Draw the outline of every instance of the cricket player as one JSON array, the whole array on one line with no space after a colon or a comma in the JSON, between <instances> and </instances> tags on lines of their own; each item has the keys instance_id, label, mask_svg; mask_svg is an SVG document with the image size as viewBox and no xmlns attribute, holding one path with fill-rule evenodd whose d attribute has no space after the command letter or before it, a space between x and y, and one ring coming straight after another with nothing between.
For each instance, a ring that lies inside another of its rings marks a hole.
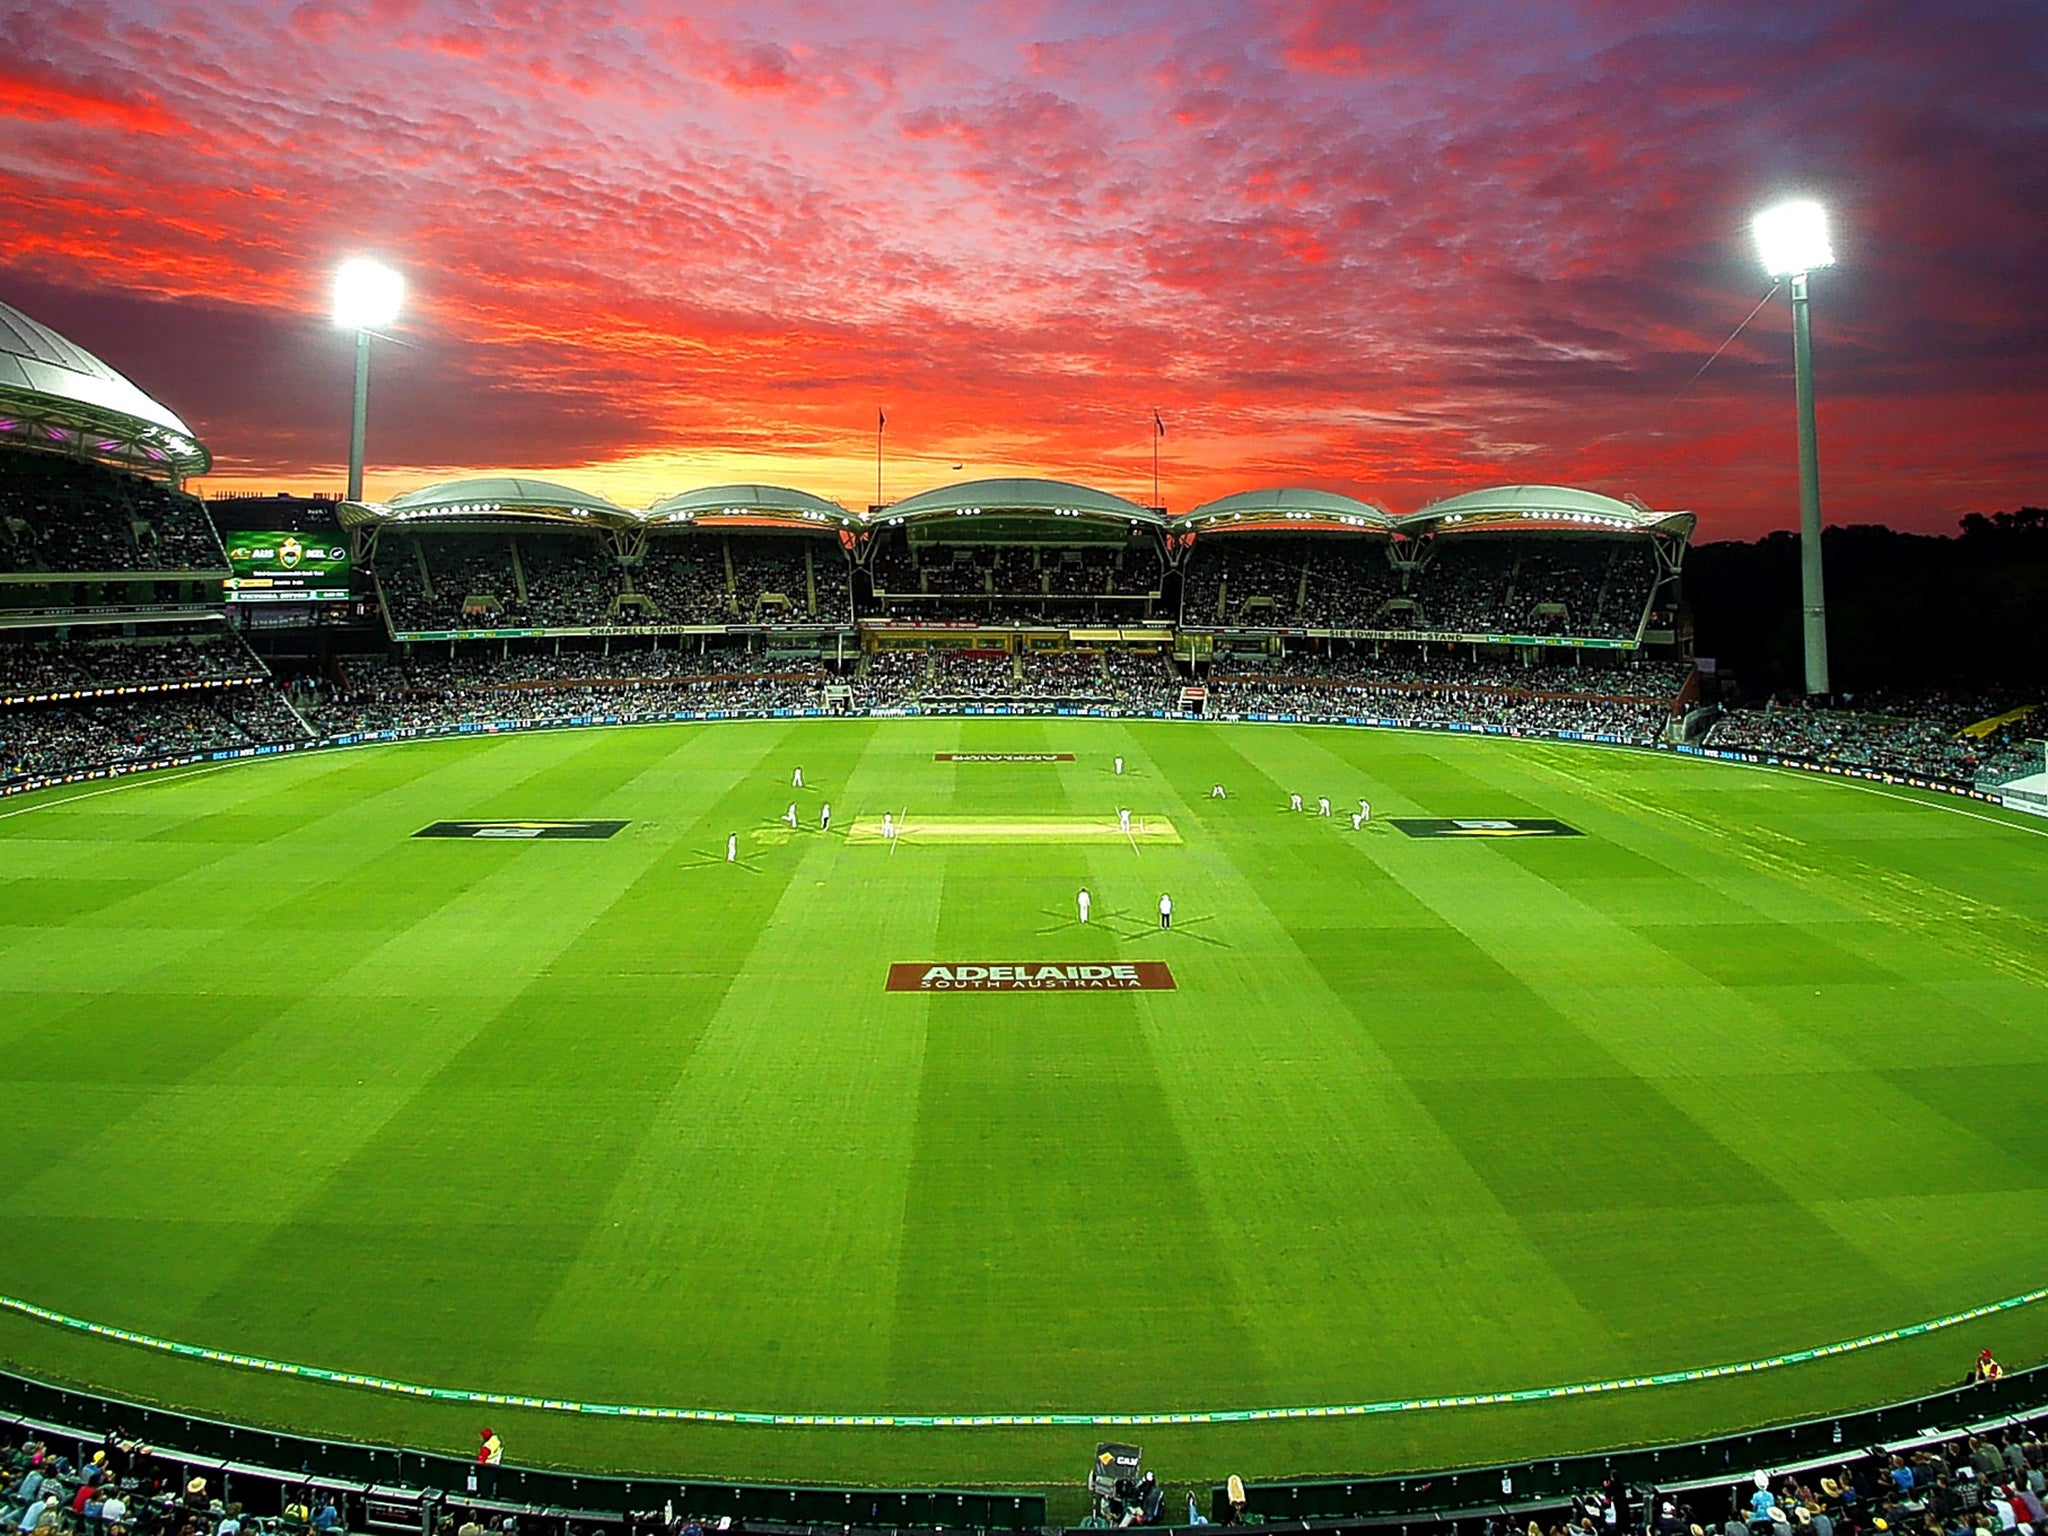
<instances>
[{"instance_id":1,"label":"cricket player","mask_svg":"<svg viewBox=\"0 0 2048 1536\"><path fill-rule=\"evenodd\" d=\"M1303 808L1302 796L1298 793L1293 793L1290 797L1290 809L1294 812L1301 812Z\"/></svg>"},{"instance_id":2,"label":"cricket player","mask_svg":"<svg viewBox=\"0 0 2048 1536\"><path fill-rule=\"evenodd\" d=\"M1160 925L1162 930L1170 930L1172 918L1172 903L1169 894L1162 893L1159 902Z\"/></svg>"},{"instance_id":3,"label":"cricket player","mask_svg":"<svg viewBox=\"0 0 2048 1536\"><path fill-rule=\"evenodd\" d=\"M782 818L793 830L797 828L798 824L797 810L796 805L792 801Z\"/></svg>"},{"instance_id":4,"label":"cricket player","mask_svg":"<svg viewBox=\"0 0 2048 1536\"><path fill-rule=\"evenodd\" d=\"M892 840L897 836L893 820L893 813L885 812L883 820L883 835L885 840Z\"/></svg>"},{"instance_id":5,"label":"cricket player","mask_svg":"<svg viewBox=\"0 0 2048 1536\"><path fill-rule=\"evenodd\" d=\"M831 809L829 802L824 802L821 807L820 824L820 832L829 832Z\"/></svg>"},{"instance_id":6,"label":"cricket player","mask_svg":"<svg viewBox=\"0 0 2048 1536\"><path fill-rule=\"evenodd\" d=\"M800 765L794 769L792 781L792 787L802 789L804 786L802 771Z\"/></svg>"},{"instance_id":7,"label":"cricket player","mask_svg":"<svg viewBox=\"0 0 2048 1536\"><path fill-rule=\"evenodd\" d=\"M1121 776L1124 772L1125 764L1122 756L1116 756L1114 759L1114 770L1117 775Z\"/></svg>"},{"instance_id":8,"label":"cricket player","mask_svg":"<svg viewBox=\"0 0 2048 1536\"><path fill-rule=\"evenodd\" d=\"M1090 919L1091 896L1087 889L1083 887L1078 892L1077 901L1080 923L1087 924Z\"/></svg>"},{"instance_id":9,"label":"cricket player","mask_svg":"<svg viewBox=\"0 0 2048 1536\"><path fill-rule=\"evenodd\" d=\"M1127 808L1119 808L1119 826L1122 833L1129 834L1131 830L1131 811Z\"/></svg>"},{"instance_id":10,"label":"cricket player","mask_svg":"<svg viewBox=\"0 0 2048 1536\"><path fill-rule=\"evenodd\" d=\"M1219 783L1212 785L1211 798L1215 800L1221 800L1226 798L1224 787Z\"/></svg>"},{"instance_id":11,"label":"cricket player","mask_svg":"<svg viewBox=\"0 0 2048 1536\"><path fill-rule=\"evenodd\" d=\"M1332 815L1331 802L1327 796L1320 796L1318 803L1318 816L1323 817L1328 817Z\"/></svg>"},{"instance_id":12,"label":"cricket player","mask_svg":"<svg viewBox=\"0 0 2048 1536\"><path fill-rule=\"evenodd\" d=\"M1371 808L1369 802L1362 797L1359 802L1359 819L1361 823L1369 823L1371 818Z\"/></svg>"},{"instance_id":13,"label":"cricket player","mask_svg":"<svg viewBox=\"0 0 2048 1536\"><path fill-rule=\"evenodd\" d=\"M737 835L729 833L726 855L726 862L731 863L736 862L737 850Z\"/></svg>"},{"instance_id":14,"label":"cricket player","mask_svg":"<svg viewBox=\"0 0 2048 1536\"><path fill-rule=\"evenodd\" d=\"M1357 831L1361 829L1363 822L1362 816L1358 813L1352 813L1350 819L1353 830Z\"/></svg>"}]
</instances>

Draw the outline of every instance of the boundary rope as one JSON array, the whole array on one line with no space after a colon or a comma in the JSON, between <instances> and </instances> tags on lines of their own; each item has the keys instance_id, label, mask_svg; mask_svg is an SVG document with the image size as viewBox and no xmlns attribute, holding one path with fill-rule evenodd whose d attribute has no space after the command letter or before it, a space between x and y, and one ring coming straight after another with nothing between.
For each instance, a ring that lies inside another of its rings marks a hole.
<instances>
[{"instance_id":1,"label":"boundary rope","mask_svg":"<svg viewBox=\"0 0 2048 1536\"><path fill-rule=\"evenodd\" d=\"M598 1403L425 1385L212 1349L80 1319L2 1294L0 1308L62 1329L185 1358L411 1398L602 1417L784 1427L953 1428L1186 1425L1351 1417L1573 1398L1752 1374L1871 1349L1880 1345L1929 1334L2048 1299L2046 1287L1932 1319L1847 1340L1736 1363L1582 1383L1482 1393L1332 1405L1134 1413L870 1414L788 1413Z\"/></svg>"}]
</instances>

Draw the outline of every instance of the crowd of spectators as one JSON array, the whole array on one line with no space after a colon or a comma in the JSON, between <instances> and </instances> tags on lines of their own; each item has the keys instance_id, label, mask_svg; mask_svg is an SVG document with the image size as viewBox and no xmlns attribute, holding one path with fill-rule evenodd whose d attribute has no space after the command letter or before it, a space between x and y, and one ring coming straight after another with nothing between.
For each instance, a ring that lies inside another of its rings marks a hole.
<instances>
[{"instance_id":1,"label":"crowd of spectators","mask_svg":"<svg viewBox=\"0 0 2048 1536\"><path fill-rule=\"evenodd\" d=\"M25 780L55 778L105 767L152 762L282 742L303 741L308 734L280 692L267 681L192 693L161 694L99 701L89 705L41 704L0 709L0 788Z\"/></svg>"},{"instance_id":2,"label":"crowd of spectators","mask_svg":"<svg viewBox=\"0 0 2048 1536\"><path fill-rule=\"evenodd\" d=\"M506 721L547 723L586 718L661 718L700 711L763 711L817 706L829 674L817 658L787 657L729 647L714 649L649 647L557 652L522 652L499 656L413 656L350 672L346 686L321 686L305 701L305 713L322 735L336 735Z\"/></svg>"},{"instance_id":3,"label":"crowd of spectators","mask_svg":"<svg viewBox=\"0 0 2048 1536\"><path fill-rule=\"evenodd\" d=\"M1679 663L1560 665L1506 663L1417 650L1379 657L1358 649L1252 659L1219 659L1210 673L1208 713L1257 713L1332 718L1367 717L1420 725L1481 725L1526 732L1578 732L1649 744L1664 738L1691 667Z\"/></svg>"},{"instance_id":4,"label":"crowd of spectators","mask_svg":"<svg viewBox=\"0 0 2048 1536\"><path fill-rule=\"evenodd\" d=\"M1761 1474L1731 1490L1681 1496L1653 1496L1638 1527L1651 1536L1851 1536L1890 1532L1897 1536L2029 1536L2048 1529L2048 1449L2037 1424L1935 1441L1909 1450L1853 1455L1829 1467L1771 1478Z\"/></svg>"},{"instance_id":5,"label":"crowd of spectators","mask_svg":"<svg viewBox=\"0 0 2048 1536\"><path fill-rule=\"evenodd\" d=\"M594 534L449 534L414 540L386 537L378 549L377 579L395 632L480 628L591 627L611 622L621 583L619 567Z\"/></svg>"},{"instance_id":6,"label":"crowd of spectators","mask_svg":"<svg viewBox=\"0 0 2048 1536\"><path fill-rule=\"evenodd\" d=\"M822 538L696 532L651 539L645 559L632 572L634 587L656 606L647 620L668 624L849 623L852 611L849 566L838 546ZM810 594L815 579L816 607Z\"/></svg>"},{"instance_id":7,"label":"crowd of spectators","mask_svg":"<svg viewBox=\"0 0 2048 1536\"><path fill-rule=\"evenodd\" d=\"M0 707L29 700L84 694L107 688L160 690L214 682L261 680L265 670L238 637L221 633L205 636L183 636L166 640L104 641L39 640L29 631L20 639L0 644Z\"/></svg>"},{"instance_id":8,"label":"crowd of spectators","mask_svg":"<svg viewBox=\"0 0 2048 1536\"><path fill-rule=\"evenodd\" d=\"M89 461L28 452L0 451L0 571L62 573L149 571L224 571L227 563L222 548L200 501L165 485Z\"/></svg>"},{"instance_id":9,"label":"crowd of spectators","mask_svg":"<svg viewBox=\"0 0 2048 1536\"><path fill-rule=\"evenodd\" d=\"M1975 735L1964 728L1993 720L2033 701L1992 695L1879 695L1838 700L1834 708L1800 701L1732 709L1712 726L1703 744L1713 748L1853 766L1878 772L1906 774L1960 784L1993 783L2042 767L2042 750L2028 739L2039 739L2048 723L2039 709Z\"/></svg>"},{"instance_id":10,"label":"crowd of spectators","mask_svg":"<svg viewBox=\"0 0 2048 1536\"><path fill-rule=\"evenodd\" d=\"M374 731L513 721L532 722L829 707L860 710L969 704L1084 705L1145 713L1181 710L1183 688L1202 683L1209 716L1261 714L1607 736L1646 745L1665 740L1692 696L1690 664L1574 652L1533 661L1477 658L1446 647L1403 646L1377 655L1362 646L1248 657L1219 655L1205 676L1186 673L1168 655L1121 650L881 651L843 665L730 644L594 641L564 649L349 657L329 674L303 673L280 690L235 635L221 634L156 641L20 641L0 646L0 784L271 743ZM1962 728L2011 710L2011 698L1894 696L1848 700L1831 709L1800 703L1731 710L1714 725L1704 745L1969 784L2041 769L2039 712L1970 735ZM154 686L171 691L92 697L93 688Z\"/></svg>"},{"instance_id":11,"label":"crowd of spectators","mask_svg":"<svg viewBox=\"0 0 2048 1536\"><path fill-rule=\"evenodd\" d=\"M929 693L935 697L961 697L980 698L1009 696L1017 692L1013 660L1007 652L992 655L981 652L941 650L935 654Z\"/></svg>"},{"instance_id":12,"label":"crowd of spectators","mask_svg":"<svg viewBox=\"0 0 2048 1536\"><path fill-rule=\"evenodd\" d=\"M1655 553L1641 540L1477 537L1440 538L1423 564L1405 571L1394 564L1384 541L1340 537L1260 540L1248 543L1221 537L1198 543L1184 578L1182 616L1190 626L1328 629L1374 629L1455 634L1563 634L1591 638L1625 638L1638 633L1656 585Z\"/></svg>"},{"instance_id":13,"label":"crowd of spectators","mask_svg":"<svg viewBox=\"0 0 2048 1536\"><path fill-rule=\"evenodd\" d=\"M1162 589L1163 567L1157 548L1149 540L1079 545L912 544L900 536L887 537L874 555L871 568L877 605L884 616L903 618L999 617L1012 621L1079 621L1145 617Z\"/></svg>"}]
</instances>

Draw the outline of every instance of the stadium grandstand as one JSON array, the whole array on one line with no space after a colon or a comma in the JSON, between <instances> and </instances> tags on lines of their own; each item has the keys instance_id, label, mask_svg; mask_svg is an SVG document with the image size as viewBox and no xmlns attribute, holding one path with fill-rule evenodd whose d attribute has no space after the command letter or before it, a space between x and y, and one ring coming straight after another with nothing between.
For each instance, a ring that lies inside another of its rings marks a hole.
<instances>
[{"instance_id":1,"label":"stadium grandstand","mask_svg":"<svg viewBox=\"0 0 2048 1536\"><path fill-rule=\"evenodd\" d=\"M1472 492L1397 518L1376 505L1328 493L1291 489L1241 493L1199 506L1175 523L1193 532L1181 616L1184 626L1223 634L1287 632L1370 640L1437 641L1482 645L1637 648L1649 640L1655 600L1674 589L1695 519L1688 513L1656 513L1639 504L1567 487L1519 485Z\"/></svg>"},{"instance_id":2,"label":"stadium grandstand","mask_svg":"<svg viewBox=\"0 0 2048 1536\"><path fill-rule=\"evenodd\" d=\"M8 305L0 304L0 789L307 741L313 734L274 685L265 665L225 621L226 554L202 503L181 489L184 478L207 470L210 454L180 418L93 355Z\"/></svg>"}]
</instances>

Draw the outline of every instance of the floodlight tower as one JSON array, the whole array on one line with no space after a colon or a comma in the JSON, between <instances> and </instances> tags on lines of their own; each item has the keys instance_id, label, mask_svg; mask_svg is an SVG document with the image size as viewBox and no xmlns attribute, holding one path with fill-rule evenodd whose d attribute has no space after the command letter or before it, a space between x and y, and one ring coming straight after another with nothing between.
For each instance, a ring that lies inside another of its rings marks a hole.
<instances>
[{"instance_id":1,"label":"floodlight tower","mask_svg":"<svg viewBox=\"0 0 2048 1536\"><path fill-rule=\"evenodd\" d=\"M404 295L403 275L366 258L353 258L344 262L337 271L334 288L334 318L337 326L355 331L356 357L347 498L352 501L361 500L367 409L367 396L370 342L373 332L394 322Z\"/></svg>"},{"instance_id":2,"label":"floodlight tower","mask_svg":"<svg viewBox=\"0 0 2048 1536\"><path fill-rule=\"evenodd\" d=\"M1767 274L1789 282L1793 324L1801 525L1802 595L1806 692L1810 697L1830 693L1823 575L1822 536L1808 293L1808 273L1834 264L1825 211L1816 201L1790 201L1756 215L1752 228Z\"/></svg>"}]
</instances>

